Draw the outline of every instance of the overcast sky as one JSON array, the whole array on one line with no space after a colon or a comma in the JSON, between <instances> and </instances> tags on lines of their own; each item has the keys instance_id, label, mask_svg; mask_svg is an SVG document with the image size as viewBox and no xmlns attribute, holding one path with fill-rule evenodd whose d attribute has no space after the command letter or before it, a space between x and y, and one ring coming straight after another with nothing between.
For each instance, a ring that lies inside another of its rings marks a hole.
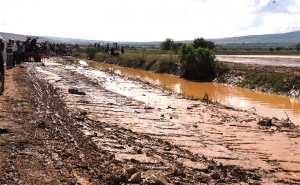
<instances>
[{"instance_id":1,"label":"overcast sky","mask_svg":"<svg viewBox=\"0 0 300 185\"><path fill-rule=\"evenodd\" d=\"M192 40L199 37L210 38L221 38L239 36L263 34L282 33L300 30L300 0L104 0L12 0L0 0L1 7L0 16L0 32L5 32L29 35L62 37L100 40L119 41L162 41L169 37L175 41L186 40Z\"/></svg>"}]
</instances>

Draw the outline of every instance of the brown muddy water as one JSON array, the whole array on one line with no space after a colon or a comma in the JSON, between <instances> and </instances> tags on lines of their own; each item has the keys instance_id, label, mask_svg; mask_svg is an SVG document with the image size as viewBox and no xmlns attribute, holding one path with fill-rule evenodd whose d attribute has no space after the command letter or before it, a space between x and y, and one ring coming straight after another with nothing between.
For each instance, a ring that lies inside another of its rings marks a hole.
<instances>
[{"instance_id":1,"label":"brown muddy water","mask_svg":"<svg viewBox=\"0 0 300 185\"><path fill-rule=\"evenodd\" d=\"M299 99L267 93L236 87L215 83L205 83L193 82L185 80L173 75L152 73L152 72L141 70L121 67L100 62L86 62L89 66L103 70L109 70L114 73L143 80L153 84L165 87L179 93L197 98L203 98L206 93L208 94L210 100L216 101L222 104L244 110L250 109L255 111L260 115L270 117L275 117L280 119L284 119L288 116L295 125L300 125L300 103ZM80 61L81 65L85 63L84 61Z\"/></svg>"}]
</instances>

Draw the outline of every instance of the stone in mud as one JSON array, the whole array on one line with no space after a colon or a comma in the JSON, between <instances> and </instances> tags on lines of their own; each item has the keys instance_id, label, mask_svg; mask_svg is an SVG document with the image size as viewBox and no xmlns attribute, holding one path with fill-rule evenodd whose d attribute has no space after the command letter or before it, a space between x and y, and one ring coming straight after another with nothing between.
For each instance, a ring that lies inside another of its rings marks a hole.
<instances>
[{"instance_id":1,"label":"stone in mud","mask_svg":"<svg viewBox=\"0 0 300 185\"><path fill-rule=\"evenodd\" d=\"M117 183L122 182L128 182L129 178L129 176L126 170L123 168L119 166L116 166L112 165L111 167L111 171L113 172L110 176L110 177L113 181Z\"/></svg>"},{"instance_id":2,"label":"stone in mud","mask_svg":"<svg viewBox=\"0 0 300 185\"><path fill-rule=\"evenodd\" d=\"M173 171L173 173L172 174L177 177L180 176L185 177L185 175L184 171L178 168L174 168Z\"/></svg>"},{"instance_id":3,"label":"stone in mud","mask_svg":"<svg viewBox=\"0 0 300 185\"><path fill-rule=\"evenodd\" d=\"M257 124L261 126L266 126L271 127L269 126L274 126L272 123L272 119L266 118L261 120L257 123Z\"/></svg>"},{"instance_id":4,"label":"stone in mud","mask_svg":"<svg viewBox=\"0 0 300 185\"><path fill-rule=\"evenodd\" d=\"M220 179L220 174L216 172L211 174L211 178L216 180L219 179Z\"/></svg>"},{"instance_id":5,"label":"stone in mud","mask_svg":"<svg viewBox=\"0 0 300 185\"><path fill-rule=\"evenodd\" d=\"M129 168L127 169L126 170L129 176L131 176L136 173L140 171L136 168Z\"/></svg>"},{"instance_id":6,"label":"stone in mud","mask_svg":"<svg viewBox=\"0 0 300 185\"><path fill-rule=\"evenodd\" d=\"M151 178L150 178L149 182L155 185L166 185L166 183L165 183L157 177L156 176L152 174Z\"/></svg>"},{"instance_id":7,"label":"stone in mud","mask_svg":"<svg viewBox=\"0 0 300 185\"><path fill-rule=\"evenodd\" d=\"M142 181L141 172L137 172L132 175L131 176L129 180L128 181L132 183L140 183Z\"/></svg>"},{"instance_id":8,"label":"stone in mud","mask_svg":"<svg viewBox=\"0 0 300 185\"><path fill-rule=\"evenodd\" d=\"M86 93L82 91L79 91L77 88L73 87L71 88L69 88L68 91L69 93L73 94L86 95Z\"/></svg>"},{"instance_id":9,"label":"stone in mud","mask_svg":"<svg viewBox=\"0 0 300 185\"><path fill-rule=\"evenodd\" d=\"M38 128L45 129L46 127L46 123L43 121L42 121L38 124Z\"/></svg>"},{"instance_id":10,"label":"stone in mud","mask_svg":"<svg viewBox=\"0 0 300 185\"><path fill-rule=\"evenodd\" d=\"M144 177L146 181L147 182L154 185L169 185L173 184L171 180L167 177L164 175L160 173L155 173L152 171L147 171L144 176Z\"/></svg>"},{"instance_id":11,"label":"stone in mud","mask_svg":"<svg viewBox=\"0 0 300 185\"><path fill-rule=\"evenodd\" d=\"M7 133L8 133L8 129L6 128L1 128L0 126L0 134Z\"/></svg>"}]
</instances>

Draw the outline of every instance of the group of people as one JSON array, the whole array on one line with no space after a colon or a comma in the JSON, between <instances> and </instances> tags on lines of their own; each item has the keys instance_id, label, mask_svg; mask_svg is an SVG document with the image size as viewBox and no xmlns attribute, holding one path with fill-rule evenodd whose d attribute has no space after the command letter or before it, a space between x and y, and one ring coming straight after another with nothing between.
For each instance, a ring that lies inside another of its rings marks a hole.
<instances>
[{"instance_id":1,"label":"group of people","mask_svg":"<svg viewBox=\"0 0 300 185\"><path fill-rule=\"evenodd\" d=\"M24 44L20 44L20 41L18 40L17 39L16 43L14 39L9 39L9 41L6 45L6 68L9 69L14 68L16 64L20 64L23 58L24 58L25 52L25 48Z\"/></svg>"},{"instance_id":2,"label":"group of people","mask_svg":"<svg viewBox=\"0 0 300 185\"><path fill-rule=\"evenodd\" d=\"M41 54L43 53L47 55L45 56L49 56L51 55L51 51L53 51L54 45L55 47L54 43L52 44L45 41L41 43L37 43L37 38L35 38L27 37L27 40L23 42L23 44L25 52L29 53L34 52L36 54Z\"/></svg>"},{"instance_id":3,"label":"group of people","mask_svg":"<svg viewBox=\"0 0 300 185\"><path fill-rule=\"evenodd\" d=\"M114 55L116 54L114 53L118 53L119 54L118 52L114 52L118 50L118 43L116 42L113 43L113 47L110 48L109 45L109 43L105 44L107 45L101 45L99 41L97 44L97 42L93 44L91 42L90 47L92 46L97 49L97 50L105 53L109 53L110 50L111 53L109 54ZM121 50L121 54L123 55L124 53L124 49L122 45Z\"/></svg>"},{"instance_id":4,"label":"group of people","mask_svg":"<svg viewBox=\"0 0 300 185\"><path fill-rule=\"evenodd\" d=\"M24 61L25 51L25 42L21 43L19 40L9 39L7 43L6 42L4 38L0 36L0 81L1 79L0 84L1 88L0 89L0 95L3 93L4 89L4 77L5 73L4 66L4 61L6 61L6 69L10 69L16 66L16 64L21 64L22 61Z\"/></svg>"}]
</instances>

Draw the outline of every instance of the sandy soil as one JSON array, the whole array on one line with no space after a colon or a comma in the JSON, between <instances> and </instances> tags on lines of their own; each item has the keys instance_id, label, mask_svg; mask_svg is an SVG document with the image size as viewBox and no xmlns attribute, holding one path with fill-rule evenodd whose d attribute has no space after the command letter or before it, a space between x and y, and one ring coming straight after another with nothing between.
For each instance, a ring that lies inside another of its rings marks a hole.
<instances>
[{"instance_id":1,"label":"sandy soil","mask_svg":"<svg viewBox=\"0 0 300 185\"><path fill-rule=\"evenodd\" d=\"M285 120L279 120L261 117L252 110L245 112L238 111L217 104L188 99L158 87L111 73L90 68L84 64L67 62L59 58L54 58L40 63L26 63L6 71L6 90L0 98L0 184L147 184L215 184L219 183L234 184L300 184L300 149L298 144L300 135L299 128ZM73 86L86 94L72 94L67 91Z\"/></svg>"}]
</instances>

